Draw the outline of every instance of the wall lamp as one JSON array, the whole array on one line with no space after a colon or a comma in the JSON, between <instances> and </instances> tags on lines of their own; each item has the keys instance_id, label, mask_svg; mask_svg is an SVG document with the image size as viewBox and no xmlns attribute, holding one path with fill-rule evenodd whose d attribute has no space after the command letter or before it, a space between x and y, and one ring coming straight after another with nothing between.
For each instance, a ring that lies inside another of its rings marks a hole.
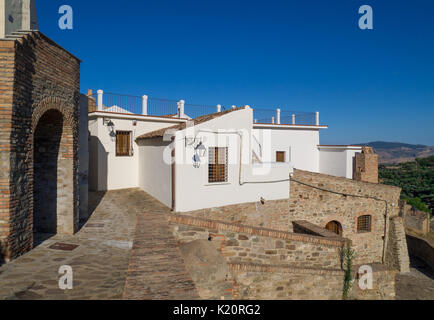
<instances>
[{"instance_id":1,"label":"wall lamp","mask_svg":"<svg viewBox=\"0 0 434 320\"><path fill-rule=\"evenodd\" d=\"M204 157L206 152L206 147L202 144L204 143L200 142L199 143L195 148L195 150L198 156L200 157Z\"/></svg>"}]
</instances>

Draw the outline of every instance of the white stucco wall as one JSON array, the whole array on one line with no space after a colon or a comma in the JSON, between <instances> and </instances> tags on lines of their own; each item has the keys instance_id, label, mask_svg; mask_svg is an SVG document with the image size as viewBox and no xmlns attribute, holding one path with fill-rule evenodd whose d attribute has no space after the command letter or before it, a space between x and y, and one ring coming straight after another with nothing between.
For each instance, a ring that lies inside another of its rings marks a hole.
<instances>
[{"instance_id":1,"label":"white stucco wall","mask_svg":"<svg viewBox=\"0 0 434 320\"><path fill-rule=\"evenodd\" d=\"M319 129L314 128L310 129L303 129L291 127L278 127L270 129L261 128L259 129L253 129L253 133L259 141L262 146L263 156L266 161L276 161L276 151L285 151L286 162L291 162L293 166L297 169L315 172L319 172L319 152L317 147L319 143Z\"/></svg>"},{"instance_id":2,"label":"white stucco wall","mask_svg":"<svg viewBox=\"0 0 434 320\"><path fill-rule=\"evenodd\" d=\"M325 174L352 179L353 177L353 165L354 158L356 153L361 153L361 147L329 146L319 146L319 156L320 162L319 166L320 168L319 172Z\"/></svg>"},{"instance_id":3,"label":"white stucco wall","mask_svg":"<svg viewBox=\"0 0 434 320\"><path fill-rule=\"evenodd\" d=\"M89 190L94 191L103 190L99 188L98 178L99 176L99 167L98 158L99 150L98 128L98 118L88 119L89 137L89 178L88 176L89 182Z\"/></svg>"},{"instance_id":4,"label":"white stucco wall","mask_svg":"<svg viewBox=\"0 0 434 320\"><path fill-rule=\"evenodd\" d=\"M180 212L223 206L234 204L260 201L261 196L267 200L285 199L289 197L289 175L291 170L290 163L257 165L252 165L251 158L250 138L252 130L252 110L251 108L235 111L194 127L194 132L189 134L187 130L177 132L175 139L176 143L175 200L175 211ZM228 181L224 183L208 183L208 147L228 147ZM201 139L207 151L201 162L199 167L194 167L192 159L195 152L192 146L185 148L184 136L191 136L196 136ZM208 133L202 131L216 131L220 130L220 134ZM243 162L240 176L240 155ZM240 152L240 141L242 141L242 156ZM242 139L236 132L242 131Z\"/></svg>"},{"instance_id":5,"label":"white stucco wall","mask_svg":"<svg viewBox=\"0 0 434 320\"><path fill-rule=\"evenodd\" d=\"M91 164L90 166L92 171L90 180L91 189L100 191L107 190L112 190L139 187L139 149L135 139L142 134L162 128L169 127L180 122L176 119L168 121L160 118L144 117L135 117L127 115L121 115L94 113L89 116L89 129L91 132L91 141L90 152ZM111 129L104 123L104 119L113 121L114 126L112 131L131 131L132 135L133 155L129 157L120 157L116 156L116 147L115 138L110 135Z\"/></svg>"},{"instance_id":6,"label":"white stucco wall","mask_svg":"<svg viewBox=\"0 0 434 320\"><path fill-rule=\"evenodd\" d=\"M156 138L152 139L147 139L139 142L139 187L146 192L170 208L172 205L172 168L170 163L166 163L163 159L165 150L170 153L170 142L165 141L161 138Z\"/></svg>"}]
</instances>

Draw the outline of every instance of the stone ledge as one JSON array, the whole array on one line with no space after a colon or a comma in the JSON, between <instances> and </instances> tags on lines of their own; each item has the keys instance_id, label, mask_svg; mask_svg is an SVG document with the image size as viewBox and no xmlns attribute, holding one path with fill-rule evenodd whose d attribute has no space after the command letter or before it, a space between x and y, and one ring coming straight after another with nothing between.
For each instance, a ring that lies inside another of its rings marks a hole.
<instances>
[{"instance_id":1,"label":"stone ledge","mask_svg":"<svg viewBox=\"0 0 434 320\"><path fill-rule=\"evenodd\" d=\"M335 247L340 247L344 246L347 240L344 238L329 238L304 234L297 234L288 232L269 229L249 226L238 224L231 224L224 222L215 220L211 220L187 216L171 214L167 214L167 219L169 223L179 224L193 226L222 231L228 231L273 238L303 242Z\"/></svg>"},{"instance_id":2,"label":"stone ledge","mask_svg":"<svg viewBox=\"0 0 434 320\"><path fill-rule=\"evenodd\" d=\"M340 240L349 241L351 240L347 239L346 239L326 229L320 227L307 221L303 220L300 220L296 221L292 221L292 222L294 226L294 230L299 229L304 232L308 232L306 233L322 237Z\"/></svg>"},{"instance_id":3,"label":"stone ledge","mask_svg":"<svg viewBox=\"0 0 434 320\"><path fill-rule=\"evenodd\" d=\"M289 273L308 274L321 275L325 274L332 275L343 275L344 271L337 269L328 269L308 267L300 267L293 265L285 265L281 266L275 265L263 265L259 264L239 263L229 263L228 266L231 270L235 271L246 272L253 272L276 273Z\"/></svg>"}]
</instances>

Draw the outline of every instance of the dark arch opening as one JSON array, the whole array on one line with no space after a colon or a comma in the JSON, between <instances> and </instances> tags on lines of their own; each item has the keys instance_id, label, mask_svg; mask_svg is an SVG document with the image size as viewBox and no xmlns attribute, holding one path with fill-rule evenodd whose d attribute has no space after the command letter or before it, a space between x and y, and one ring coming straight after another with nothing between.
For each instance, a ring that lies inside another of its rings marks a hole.
<instances>
[{"instance_id":1,"label":"dark arch opening","mask_svg":"<svg viewBox=\"0 0 434 320\"><path fill-rule=\"evenodd\" d=\"M60 144L62 136L63 126L63 116L61 112L57 110L49 110L43 114L38 123L34 133L34 142L33 146L34 150L33 167L33 221L34 245L38 245L39 241L45 236L57 233L58 189L58 163Z\"/></svg>"},{"instance_id":2,"label":"dark arch opening","mask_svg":"<svg viewBox=\"0 0 434 320\"><path fill-rule=\"evenodd\" d=\"M341 236L342 236L343 232L342 225L337 221L331 221L326 225L326 229L335 233Z\"/></svg>"}]
</instances>

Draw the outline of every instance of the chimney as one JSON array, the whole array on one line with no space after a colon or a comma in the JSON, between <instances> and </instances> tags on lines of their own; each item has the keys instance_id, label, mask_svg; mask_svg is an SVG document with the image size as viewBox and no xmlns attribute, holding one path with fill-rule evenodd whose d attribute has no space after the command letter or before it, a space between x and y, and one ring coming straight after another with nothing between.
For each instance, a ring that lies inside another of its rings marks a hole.
<instances>
[{"instance_id":1,"label":"chimney","mask_svg":"<svg viewBox=\"0 0 434 320\"><path fill-rule=\"evenodd\" d=\"M89 113L97 111L96 102L96 100L94 96L93 97L93 93L92 89L88 89L88 95L87 93L88 101L88 111Z\"/></svg>"},{"instance_id":2,"label":"chimney","mask_svg":"<svg viewBox=\"0 0 434 320\"><path fill-rule=\"evenodd\" d=\"M373 149L370 147L363 147L362 152L355 155L355 163L353 175L353 179L357 181L361 181L373 183L378 183L378 155L374 153Z\"/></svg>"},{"instance_id":3,"label":"chimney","mask_svg":"<svg viewBox=\"0 0 434 320\"><path fill-rule=\"evenodd\" d=\"M38 30L38 22L36 12L35 0L0 0L0 38L4 39L16 32L22 30L27 31L34 30Z\"/></svg>"}]
</instances>

